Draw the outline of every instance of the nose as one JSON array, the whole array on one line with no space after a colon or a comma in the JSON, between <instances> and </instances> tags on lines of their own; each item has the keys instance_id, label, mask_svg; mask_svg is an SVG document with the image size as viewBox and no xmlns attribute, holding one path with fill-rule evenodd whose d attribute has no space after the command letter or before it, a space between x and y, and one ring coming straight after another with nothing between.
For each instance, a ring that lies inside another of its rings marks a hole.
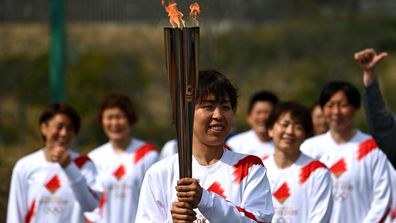
<instances>
[{"instance_id":1,"label":"nose","mask_svg":"<svg viewBox=\"0 0 396 223\"><path fill-rule=\"evenodd\" d=\"M120 119L121 118L114 117L112 117L108 119L108 123L111 125L117 125L119 123Z\"/></svg>"},{"instance_id":2,"label":"nose","mask_svg":"<svg viewBox=\"0 0 396 223\"><path fill-rule=\"evenodd\" d=\"M290 124L286 127L285 132L289 134L295 133L294 132L294 124Z\"/></svg>"},{"instance_id":3,"label":"nose","mask_svg":"<svg viewBox=\"0 0 396 223\"><path fill-rule=\"evenodd\" d=\"M221 109L218 107L217 106L213 112L212 117L214 119L221 120L223 119L223 115Z\"/></svg>"},{"instance_id":4,"label":"nose","mask_svg":"<svg viewBox=\"0 0 396 223\"><path fill-rule=\"evenodd\" d=\"M65 136L68 134L69 129L65 126L61 128L60 131L60 135Z\"/></svg>"},{"instance_id":5,"label":"nose","mask_svg":"<svg viewBox=\"0 0 396 223\"><path fill-rule=\"evenodd\" d=\"M340 111L340 105L335 105L334 107L333 105L332 111L333 113L338 114Z\"/></svg>"}]
</instances>

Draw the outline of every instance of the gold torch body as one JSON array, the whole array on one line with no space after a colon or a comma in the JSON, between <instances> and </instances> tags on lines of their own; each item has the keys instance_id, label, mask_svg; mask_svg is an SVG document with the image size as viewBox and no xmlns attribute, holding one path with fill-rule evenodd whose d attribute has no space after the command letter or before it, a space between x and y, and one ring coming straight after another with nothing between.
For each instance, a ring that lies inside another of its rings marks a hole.
<instances>
[{"instance_id":1,"label":"gold torch body","mask_svg":"<svg viewBox=\"0 0 396 223\"><path fill-rule=\"evenodd\" d=\"M173 119L176 127L179 163L179 178L192 177L192 149L193 127L194 120L195 98L196 93L199 56L199 27L192 27L188 28L164 28L166 66L172 103L172 109Z\"/></svg>"}]
</instances>

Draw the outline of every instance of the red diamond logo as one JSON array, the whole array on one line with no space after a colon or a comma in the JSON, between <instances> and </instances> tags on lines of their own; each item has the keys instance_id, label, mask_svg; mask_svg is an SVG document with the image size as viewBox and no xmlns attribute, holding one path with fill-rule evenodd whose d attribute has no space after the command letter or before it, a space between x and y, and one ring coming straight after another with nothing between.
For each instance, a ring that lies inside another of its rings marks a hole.
<instances>
[{"instance_id":1,"label":"red diamond logo","mask_svg":"<svg viewBox=\"0 0 396 223\"><path fill-rule=\"evenodd\" d=\"M347 170L346 164L344 158L342 158L333 165L329 168L330 172L338 178Z\"/></svg>"},{"instance_id":2,"label":"red diamond logo","mask_svg":"<svg viewBox=\"0 0 396 223\"><path fill-rule=\"evenodd\" d=\"M61 187L61 183L59 177L56 175L54 175L45 185L45 186L48 190L49 192L54 193Z\"/></svg>"},{"instance_id":3,"label":"red diamond logo","mask_svg":"<svg viewBox=\"0 0 396 223\"><path fill-rule=\"evenodd\" d=\"M273 195L282 205L290 195L290 190L287 183L286 182L284 183L278 188L276 192L273 193Z\"/></svg>"},{"instance_id":4,"label":"red diamond logo","mask_svg":"<svg viewBox=\"0 0 396 223\"><path fill-rule=\"evenodd\" d=\"M224 196L224 191L225 191L221 186L221 184L216 181L206 190L209 192L213 192L219 195L224 198L226 198L225 194Z\"/></svg>"},{"instance_id":5,"label":"red diamond logo","mask_svg":"<svg viewBox=\"0 0 396 223\"><path fill-rule=\"evenodd\" d=\"M124 176L126 172L125 169L124 165L120 165L115 171L113 174L118 181Z\"/></svg>"}]
</instances>

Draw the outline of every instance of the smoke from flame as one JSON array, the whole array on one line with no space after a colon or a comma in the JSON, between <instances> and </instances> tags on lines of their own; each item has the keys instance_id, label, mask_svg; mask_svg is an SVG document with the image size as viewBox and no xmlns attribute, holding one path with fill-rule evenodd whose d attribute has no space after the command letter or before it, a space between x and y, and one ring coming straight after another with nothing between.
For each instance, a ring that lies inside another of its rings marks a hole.
<instances>
[{"instance_id":1,"label":"smoke from flame","mask_svg":"<svg viewBox=\"0 0 396 223\"><path fill-rule=\"evenodd\" d=\"M185 27L185 21L181 18L183 17L183 13L179 11L176 2L174 2L170 0L168 4L169 5L166 5L165 0L161 0L162 5L164 6L165 10L168 14L169 18L169 21L173 28L181 28ZM192 19L195 26L198 26L199 22L198 24L197 16L200 12L200 8L199 4L195 2L195 3L190 4L189 9L190 7L190 15Z\"/></svg>"}]
</instances>

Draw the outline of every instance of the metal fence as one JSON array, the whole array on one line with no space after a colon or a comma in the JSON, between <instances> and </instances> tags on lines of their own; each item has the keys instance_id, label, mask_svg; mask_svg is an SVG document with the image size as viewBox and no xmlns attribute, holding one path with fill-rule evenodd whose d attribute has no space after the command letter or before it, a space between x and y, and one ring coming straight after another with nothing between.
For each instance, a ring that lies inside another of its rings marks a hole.
<instances>
[{"instance_id":1,"label":"metal fence","mask_svg":"<svg viewBox=\"0 0 396 223\"><path fill-rule=\"evenodd\" d=\"M139 0L69 0L65 0L65 10L68 21L95 22L105 21L122 22L128 22L138 20L153 20L165 16L159 0L154 2L155 1ZM49 18L49 4L51 0L0 0L0 22L47 22Z\"/></svg>"},{"instance_id":2,"label":"metal fence","mask_svg":"<svg viewBox=\"0 0 396 223\"><path fill-rule=\"evenodd\" d=\"M360 13L396 14L396 2L393 0L362 0L340 1L326 1L324 2L312 0L218 0L197 0L202 6L205 18L225 18L229 19L246 18L253 20L273 19L285 12L295 16L299 13L299 9L303 8L307 5L315 5L314 10L328 10L330 3L330 7L337 11L342 10L348 10ZM164 18L165 13L159 0L64 0L67 21L74 22L123 22L156 21ZM0 22L47 22L49 18L49 4L51 0L0 0ZM195 0L178 0L177 2L182 6L190 3Z\"/></svg>"}]
</instances>

